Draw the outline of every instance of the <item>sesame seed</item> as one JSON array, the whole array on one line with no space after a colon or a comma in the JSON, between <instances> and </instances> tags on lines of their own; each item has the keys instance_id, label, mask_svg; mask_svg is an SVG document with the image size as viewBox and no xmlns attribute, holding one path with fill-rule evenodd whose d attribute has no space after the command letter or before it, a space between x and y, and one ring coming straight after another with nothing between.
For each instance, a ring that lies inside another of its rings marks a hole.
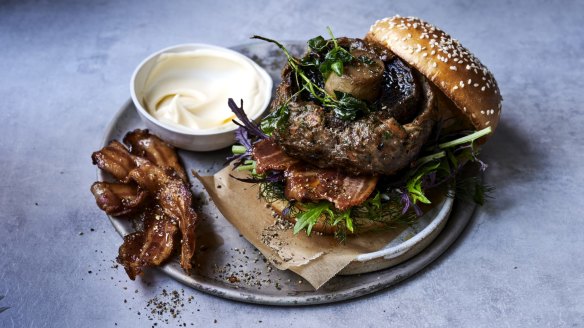
<instances>
[{"instance_id":1,"label":"sesame seed","mask_svg":"<svg viewBox=\"0 0 584 328\"><path fill-rule=\"evenodd\" d=\"M457 67L455 66L450 66L450 70L457 71Z\"/></svg>"}]
</instances>

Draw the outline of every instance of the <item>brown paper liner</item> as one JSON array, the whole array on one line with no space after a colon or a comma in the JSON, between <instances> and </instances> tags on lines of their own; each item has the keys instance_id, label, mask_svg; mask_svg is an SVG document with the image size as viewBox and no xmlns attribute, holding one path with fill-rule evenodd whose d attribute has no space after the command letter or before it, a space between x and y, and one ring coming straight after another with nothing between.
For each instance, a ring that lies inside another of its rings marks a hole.
<instances>
[{"instance_id":1,"label":"brown paper liner","mask_svg":"<svg viewBox=\"0 0 584 328\"><path fill-rule=\"evenodd\" d=\"M341 243L332 236L312 234L308 237L304 231L294 235L292 229L286 229L277 224L272 211L266 203L259 199L258 185L239 181L230 176L248 178L248 173L235 171L229 166L212 176L200 176L194 172L193 173L203 184L216 206L229 222L277 268L283 270L289 269L302 277L317 289L332 278L359 255L376 251L386 245L403 231L405 227L379 232L369 232L348 237L345 243Z\"/></svg>"}]
</instances>

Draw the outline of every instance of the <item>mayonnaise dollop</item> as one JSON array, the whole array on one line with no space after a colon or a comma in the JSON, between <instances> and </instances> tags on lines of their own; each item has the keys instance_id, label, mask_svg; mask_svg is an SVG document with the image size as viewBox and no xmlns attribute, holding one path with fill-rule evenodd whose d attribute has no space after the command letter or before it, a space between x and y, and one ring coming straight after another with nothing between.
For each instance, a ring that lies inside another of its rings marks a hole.
<instances>
[{"instance_id":1,"label":"mayonnaise dollop","mask_svg":"<svg viewBox=\"0 0 584 328\"><path fill-rule=\"evenodd\" d=\"M157 119L174 127L189 132L200 130L218 129L228 128L233 126L232 120L234 116L227 104L228 98L233 98L239 105L239 99L244 99L244 111L250 117L262 110L268 90L268 83L260 74L257 68L248 60L230 52L217 49L199 49L191 51L176 53L165 53L160 55L150 72L146 80L143 96L143 104L148 112Z\"/></svg>"}]
</instances>

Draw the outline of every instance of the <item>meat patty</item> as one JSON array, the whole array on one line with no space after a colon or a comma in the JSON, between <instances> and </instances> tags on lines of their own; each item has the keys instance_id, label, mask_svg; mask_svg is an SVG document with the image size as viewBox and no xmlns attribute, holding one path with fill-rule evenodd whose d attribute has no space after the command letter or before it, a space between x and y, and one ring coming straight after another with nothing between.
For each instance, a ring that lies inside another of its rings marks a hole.
<instances>
[{"instance_id":1,"label":"meat patty","mask_svg":"<svg viewBox=\"0 0 584 328\"><path fill-rule=\"evenodd\" d=\"M385 67L379 99L373 102L369 102L369 106L378 109L353 121L344 121L337 118L331 110L323 108L320 103L303 93L288 102L289 115L287 124L283 128L274 130L274 137L287 154L304 160L320 168L338 168L350 174L372 174L391 175L408 165L417 155L427 140L435 123L434 94L428 80L387 50L361 40L341 38L338 43L348 47L350 51L357 49L369 52L373 56L383 61ZM273 111L291 98L298 88L295 84L292 70L287 65L282 72L282 82L277 89L276 98L272 104Z\"/></svg>"}]
</instances>

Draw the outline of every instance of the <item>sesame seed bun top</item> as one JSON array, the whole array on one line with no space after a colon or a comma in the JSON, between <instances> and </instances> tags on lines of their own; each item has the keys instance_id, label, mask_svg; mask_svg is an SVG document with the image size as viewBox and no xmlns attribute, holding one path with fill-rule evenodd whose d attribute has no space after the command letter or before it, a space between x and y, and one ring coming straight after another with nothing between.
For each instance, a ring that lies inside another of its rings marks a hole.
<instances>
[{"instance_id":1,"label":"sesame seed bun top","mask_svg":"<svg viewBox=\"0 0 584 328\"><path fill-rule=\"evenodd\" d=\"M433 83L455 104L459 111L469 119L477 130L490 126L494 131L500 119L502 97L497 84L491 72L469 51L461 45L459 41L432 25L418 18L394 16L377 21L366 35L365 39L385 46L424 75Z\"/></svg>"}]
</instances>

